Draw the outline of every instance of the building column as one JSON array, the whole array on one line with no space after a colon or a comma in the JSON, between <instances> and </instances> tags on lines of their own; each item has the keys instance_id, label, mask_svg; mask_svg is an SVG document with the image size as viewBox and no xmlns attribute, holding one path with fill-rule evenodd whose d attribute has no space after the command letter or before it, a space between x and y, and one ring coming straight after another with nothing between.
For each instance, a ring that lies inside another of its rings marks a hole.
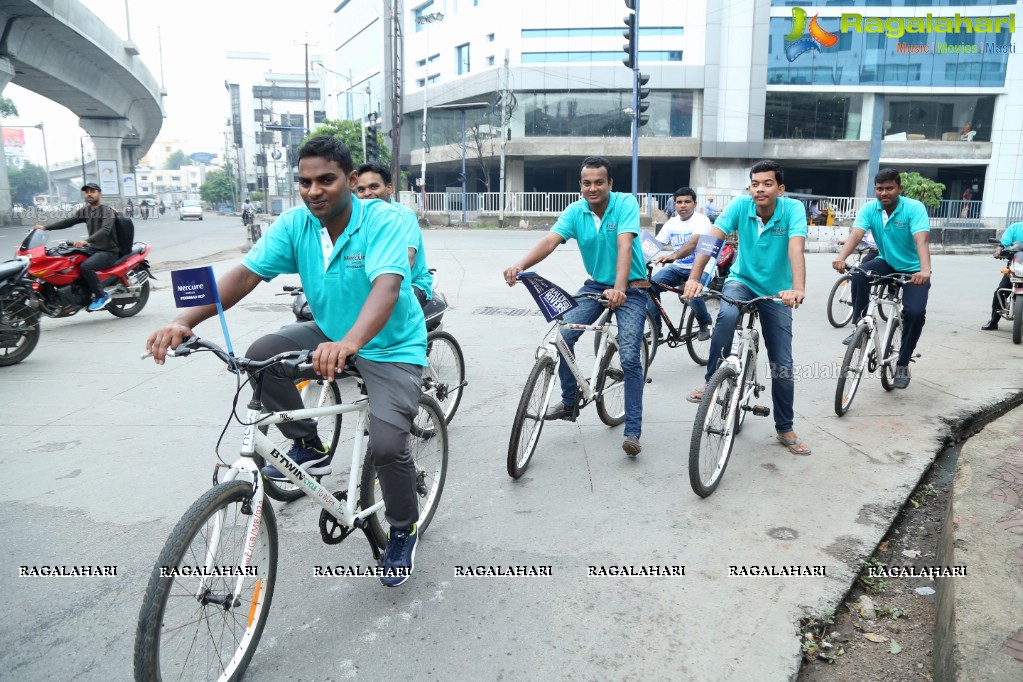
<instances>
[{"instance_id":1,"label":"building column","mask_svg":"<svg viewBox=\"0 0 1023 682\"><path fill-rule=\"evenodd\" d=\"M7 164L2 142L0 142L0 223L7 223L12 209L12 196L7 168ZM13 64L7 59L0 56L0 94L2 94L6 86L13 78L15 74Z\"/></svg>"},{"instance_id":2,"label":"building column","mask_svg":"<svg viewBox=\"0 0 1023 682\"><path fill-rule=\"evenodd\" d=\"M95 150L94 168L85 170L88 176L90 171L98 177L97 181L103 191L103 202L118 208L122 207L127 199L123 194L123 176L134 173L135 156L138 149L138 144L131 145L133 139L137 141L137 136L127 119L79 118L79 124L89 135Z\"/></svg>"}]
</instances>

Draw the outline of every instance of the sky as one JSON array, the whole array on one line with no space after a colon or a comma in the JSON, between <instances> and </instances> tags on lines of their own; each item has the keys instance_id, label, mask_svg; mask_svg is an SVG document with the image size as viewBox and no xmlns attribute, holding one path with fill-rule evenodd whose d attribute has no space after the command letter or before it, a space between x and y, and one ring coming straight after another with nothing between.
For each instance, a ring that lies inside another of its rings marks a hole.
<instances>
[{"instance_id":1,"label":"sky","mask_svg":"<svg viewBox=\"0 0 1023 682\"><path fill-rule=\"evenodd\" d=\"M180 139L185 152L220 149L223 156L225 122L231 113L224 81L231 78L226 71L226 51L255 51L271 53L275 68L301 73L304 62L304 42L310 42L310 55L331 53L327 29L338 0L289 0L286 4L269 0L249 0L243 4L224 0L179 0L172 4L141 0L78 0L123 39L127 37L126 8L130 19L132 41L138 46L141 58L158 83L162 79L168 95L164 100L166 118L158 139ZM11 83L2 92L18 106L19 116L5 119L3 125L44 125L50 164L79 158L81 130L76 116L65 108ZM29 129L24 131L27 158L35 163L44 165L41 131Z\"/></svg>"}]
</instances>

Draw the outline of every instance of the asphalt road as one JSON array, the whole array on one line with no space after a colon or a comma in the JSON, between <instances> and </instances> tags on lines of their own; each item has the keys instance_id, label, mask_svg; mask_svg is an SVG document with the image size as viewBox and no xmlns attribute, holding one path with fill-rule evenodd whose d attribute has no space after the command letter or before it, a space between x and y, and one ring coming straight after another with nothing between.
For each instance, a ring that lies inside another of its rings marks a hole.
<instances>
[{"instance_id":1,"label":"asphalt road","mask_svg":"<svg viewBox=\"0 0 1023 682\"><path fill-rule=\"evenodd\" d=\"M278 509L281 543L280 575L267 628L246 680L424 679L455 680L611 679L790 680L799 666L798 618L837 604L955 423L1023 389L1023 347L1012 345L1007 331L981 333L999 264L985 256L937 256L927 322L909 390L885 393L876 379L867 380L848 415L838 419L831 409L845 331L828 326L823 305L834 278L828 254L807 254L810 295L795 317L796 429L815 450L811 457L794 457L774 441L771 419L748 418L719 491L706 500L691 493L686 467L694 408L683 397L703 376L683 349L660 349L645 393L643 453L632 461L621 452L622 428L608 429L589 407L575 424L553 423L545 428L531 468L519 482L507 478L505 458L512 416L545 326L538 316L489 314L487 308L528 310L534 305L524 289L505 287L499 274L541 236L537 232L429 230L425 245L452 304L444 322L465 351L469 384L452 426L449 474L437 515L417 554L416 575L400 589L382 589L373 579L313 577L314 565L365 563L370 554L358 534L336 548L321 543L316 525L318 508L304 500ZM44 321L40 344L28 361L0 371L0 463L9 478L0 495L10 513L0 516L0 640L0 676L12 679L129 680L135 626L147 578L173 524L210 483L218 437L229 414L235 379L209 356L170 361L163 368L137 358L150 331L173 315L167 277L158 279L149 306L136 318L121 320L104 313ZM274 296L288 280L261 286L227 316L237 349L289 320L288 300ZM178 239L159 250L175 258L191 249L193 258L229 248L236 232L228 225L165 222L152 238ZM116 578L18 578L19 565L116 564ZM458 565L551 565L551 578L456 578ZM563 246L536 270L568 289L584 279L576 249ZM684 577L587 577L589 566L685 565ZM730 566L823 566L827 575L814 577L730 577ZM327 480L341 489L347 480L340 462ZM238 430L230 428L220 452L229 459ZM199 333L221 340L219 325L206 322ZM207 237L189 242L185 231L205 229Z\"/></svg>"}]
</instances>

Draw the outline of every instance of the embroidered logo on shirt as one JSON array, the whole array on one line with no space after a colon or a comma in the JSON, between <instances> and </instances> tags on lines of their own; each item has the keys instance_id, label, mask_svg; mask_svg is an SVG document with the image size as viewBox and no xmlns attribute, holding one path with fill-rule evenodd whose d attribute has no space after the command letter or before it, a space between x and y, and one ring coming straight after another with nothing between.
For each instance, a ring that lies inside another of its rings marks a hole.
<instances>
[{"instance_id":1,"label":"embroidered logo on shirt","mask_svg":"<svg viewBox=\"0 0 1023 682\"><path fill-rule=\"evenodd\" d=\"M360 252L354 254L344 255L345 264L348 269L365 269L365 255Z\"/></svg>"}]
</instances>

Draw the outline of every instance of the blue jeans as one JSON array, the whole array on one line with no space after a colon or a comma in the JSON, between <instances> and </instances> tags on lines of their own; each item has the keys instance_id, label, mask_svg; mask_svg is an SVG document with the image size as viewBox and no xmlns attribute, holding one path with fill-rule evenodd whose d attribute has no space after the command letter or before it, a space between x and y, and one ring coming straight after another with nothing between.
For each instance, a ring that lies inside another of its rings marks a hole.
<instances>
[{"instance_id":1,"label":"blue jeans","mask_svg":"<svg viewBox=\"0 0 1023 682\"><path fill-rule=\"evenodd\" d=\"M792 336L792 312L790 308L770 301L762 301L757 304L764 344L768 353L775 427L778 433L791 432L793 425L793 408L794 396L793 363L791 348ZM709 381L715 370L719 361L730 353L739 314L738 308L722 299L716 324L713 332L705 380ZM756 297L746 286L736 281L728 281L722 288L723 294L737 300L749 300Z\"/></svg>"},{"instance_id":2,"label":"blue jeans","mask_svg":"<svg viewBox=\"0 0 1023 682\"><path fill-rule=\"evenodd\" d=\"M662 289L655 285L660 284L677 288L687 280L692 270L672 266L663 268L651 278L650 294L659 300ZM712 320L704 300L700 297L696 297L689 302L700 325L710 324ZM662 318L656 305L651 298L647 304L647 309L654 321L656 333L660 336L662 327Z\"/></svg>"},{"instance_id":3,"label":"blue jeans","mask_svg":"<svg viewBox=\"0 0 1023 682\"><path fill-rule=\"evenodd\" d=\"M624 435L639 438L641 434L644 379L641 358L641 348L646 306L648 295L644 288L628 288L626 294L626 302L614 312L617 324L620 360L624 375L625 426ZM562 319L567 323L591 324L602 314L603 308L598 302L590 299L577 299L579 306L565 314ZM559 374L562 390L562 403L570 408L575 404L578 385L566 362L562 361L559 365ZM588 279L574 296L578 297L583 294L600 294L611 287ZM578 330L565 330L561 333L574 355L574 347L582 332Z\"/></svg>"},{"instance_id":4,"label":"blue jeans","mask_svg":"<svg viewBox=\"0 0 1023 682\"><path fill-rule=\"evenodd\" d=\"M908 366L921 334L925 321L930 282L925 285L904 284L902 293L903 319L902 340L897 365ZM852 275L851 286L854 325L862 318L868 308L870 287L866 277L860 272ZM887 276L896 272L893 267L880 257L859 265L861 269Z\"/></svg>"}]
</instances>

